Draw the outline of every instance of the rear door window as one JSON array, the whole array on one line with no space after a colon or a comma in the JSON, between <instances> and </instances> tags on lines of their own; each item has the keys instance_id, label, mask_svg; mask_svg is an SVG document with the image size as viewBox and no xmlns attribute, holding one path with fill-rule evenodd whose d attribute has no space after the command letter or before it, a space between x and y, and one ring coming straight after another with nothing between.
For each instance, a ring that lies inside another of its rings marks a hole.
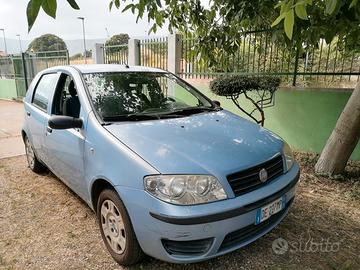
<instances>
[{"instance_id":1,"label":"rear door window","mask_svg":"<svg viewBox=\"0 0 360 270\"><path fill-rule=\"evenodd\" d=\"M45 112L47 111L50 95L54 90L57 84L59 76L60 75L56 73L52 73L50 74L46 74L42 76L39 82L36 87L32 103L38 108Z\"/></svg>"}]
</instances>

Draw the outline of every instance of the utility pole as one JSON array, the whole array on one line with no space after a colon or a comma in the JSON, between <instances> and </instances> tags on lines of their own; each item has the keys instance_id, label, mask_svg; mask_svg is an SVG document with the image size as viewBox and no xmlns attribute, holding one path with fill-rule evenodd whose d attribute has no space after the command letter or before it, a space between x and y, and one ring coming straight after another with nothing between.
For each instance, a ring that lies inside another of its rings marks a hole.
<instances>
[{"instance_id":1,"label":"utility pole","mask_svg":"<svg viewBox=\"0 0 360 270\"><path fill-rule=\"evenodd\" d=\"M1 28L0 31L4 32L3 33L4 44L5 54L8 55L7 48L6 40L5 33L5 29Z\"/></svg>"},{"instance_id":2,"label":"utility pole","mask_svg":"<svg viewBox=\"0 0 360 270\"><path fill-rule=\"evenodd\" d=\"M83 37L84 54L84 60L85 64L87 63L86 56L86 46L85 31L85 26L84 22L85 18L83 17L78 17L78 19L82 21Z\"/></svg>"}]
</instances>

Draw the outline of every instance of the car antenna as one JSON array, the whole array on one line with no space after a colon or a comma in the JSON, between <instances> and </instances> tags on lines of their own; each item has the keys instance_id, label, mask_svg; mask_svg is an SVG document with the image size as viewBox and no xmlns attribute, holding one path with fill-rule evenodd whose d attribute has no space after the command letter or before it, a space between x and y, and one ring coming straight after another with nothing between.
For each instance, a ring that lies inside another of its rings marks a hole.
<instances>
[{"instance_id":1,"label":"car antenna","mask_svg":"<svg viewBox=\"0 0 360 270\"><path fill-rule=\"evenodd\" d=\"M125 67L128 68L129 68L129 66L127 62L124 62Z\"/></svg>"}]
</instances>

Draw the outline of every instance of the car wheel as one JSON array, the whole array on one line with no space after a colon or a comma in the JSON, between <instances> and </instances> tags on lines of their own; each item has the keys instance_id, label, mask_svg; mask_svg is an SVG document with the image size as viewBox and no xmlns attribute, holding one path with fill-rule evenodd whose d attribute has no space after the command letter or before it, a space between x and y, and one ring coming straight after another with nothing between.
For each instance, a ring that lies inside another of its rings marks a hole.
<instances>
[{"instance_id":1,"label":"car wheel","mask_svg":"<svg viewBox=\"0 0 360 270\"><path fill-rule=\"evenodd\" d=\"M39 161L27 136L24 139L26 156L27 158L28 165L33 172L37 173L41 173L46 171L46 167Z\"/></svg>"},{"instance_id":2,"label":"car wheel","mask_svg":"<svg viewBox=\"0 0 360 270\"><path fill-rule=\"evenodd\" d=\"M135 264L141 260L144 255L138 243L128 214L124 205L115 191L110 189L106 189L100 193L97 205L97 216L103 240L108 250L117 263L121 265L127 266Z\"/></svg>"}]
</instances>

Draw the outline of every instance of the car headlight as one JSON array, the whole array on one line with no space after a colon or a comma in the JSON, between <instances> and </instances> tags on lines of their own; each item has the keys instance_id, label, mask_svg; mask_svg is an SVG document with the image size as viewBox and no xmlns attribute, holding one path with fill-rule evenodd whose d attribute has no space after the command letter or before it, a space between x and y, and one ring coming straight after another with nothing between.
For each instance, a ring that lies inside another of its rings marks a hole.
<instances>
[{"instance_id":1,"label":"car headlight","mask_svg":"<svg viewBox=\"0 0 360 270\"><path fill-rule=\"evenodd\" d=\"M219 183L218 179L210 175L153 175L144 177L144 187L146 191L163 201L181 205L190 205L199 204L221 200L226 199L227 196L221 184Z\"/></svg>"},{"instance_id":2,"label":"car headlight","mask_svg":"<svg viewBox=\"0 0 360 270\"><path fill-rule=\"evenodd\" d=\"M293 153L289 145L285 142L284 141L283 152L285 158L286 164L286 171L289 171L293 165L294 163L294 158Z\"/></svg>"}]
</instances>

